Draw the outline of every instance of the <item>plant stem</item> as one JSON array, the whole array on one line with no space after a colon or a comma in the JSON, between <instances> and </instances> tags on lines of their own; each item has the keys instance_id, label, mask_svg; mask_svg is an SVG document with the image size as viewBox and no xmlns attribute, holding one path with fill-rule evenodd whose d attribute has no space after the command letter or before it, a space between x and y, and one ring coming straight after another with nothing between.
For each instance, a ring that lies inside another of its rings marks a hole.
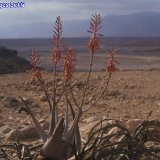
<instances>
[{"instance_id":1,"label":"plant stem","mask_svg":"<svg viewBox=\"0 0 160 160\"><path fill-rule=\"evenodd\" d=\"M73 100L77 107L78 109L79 107L79 106L76 99L75 100L75 96L74 96L72 87L70 81L69 82L70 92L72 96Z\"/></svg>"},{"instance_id":2,"label":"plant stem","mask_svg":"<svg viewBox=\"0 0 160 160\"><path fill-rule=\"evenodd\" d=\"M38 78L40 79L38 79L41 84L42 87L44 91L45 95L47 99L47 101L51 112L52 106L52 105L47 91L42 80L43 79Z\"/></svg>"},{"instance_id":3,"label":"plant stem","mask_svg":"<svg viewBox=\"0 0 160 160\"><path fill-rule=\"evenodd\" d=\"M97 104L97 103L106 91L109 85L109 83L111 79L111 74L109 74L109 75L106 86L99 96L91 106L82 112L86 112Z\"/></svg>"},{"instance_id":4,"label":"plant stem","mask_svg":"<svg viewBox=\"0 0 160 160\"><path fill-rule=\"evenodd\" d=\"M57 112L56 97L56 91L57 87L56 82L56 74L57 76L56 71L56 62L54 65L54 76L53 85L52 100L52 104L51 115L50 119L51 118L50 122L49 131L49 138L51 136L53 132L57 122L58 121Z\"/></svg>"},{"instance_id":5,"label":"plant stem","mask_svg":"<svg viewBox=\"0 0 160 160\"><path fill-rule=\"evenodd\" d=\"M82 108L85 98L87 89L89 82L90 77L92 69L93 61L93 54L95 53L91 53L90 62L88 74L85 88L83 93L82 100L80 106L80 108Z\"/></svg>"}]
</instances>

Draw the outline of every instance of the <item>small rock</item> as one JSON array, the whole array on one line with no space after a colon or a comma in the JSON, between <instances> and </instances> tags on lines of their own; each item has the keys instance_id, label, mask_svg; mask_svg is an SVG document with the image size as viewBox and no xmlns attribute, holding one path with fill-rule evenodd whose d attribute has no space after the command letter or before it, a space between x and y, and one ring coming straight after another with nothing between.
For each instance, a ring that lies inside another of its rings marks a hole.
<instances>
[{"instance_id":1,"label":"small rock","mask_svg":"<svg viewBox=\"0 0 160 160\"><path fill-rule=\"evenodd\" d=\"M135 89L137 87L133 84L131 84L130 86L129 84L129 89Z\"/></svg>"},{"instance_id":2,"label":"small rock","mask_svg":"<svg viewBox=\"0 0 160 160\"><path fill-rule=\"evenodd\" d=\"M97 116L94 116L90 117L84 120L86 124L87 122L87 124L100 120L101 118Z\"/></svg>"},{"instance_id":3,"label":"small rock","mask_svg":"<svg viewBox=\"0 0 160 160\"><path fill-rule=\"evenodd\" d=\"M40 98L41 103L42 102L46 102L47 100L46 96L45 95L41 95Z\"/></svg>"},{"instance_id":4,"label":"small rock","mask_svg":"<svg viewBox=\"0 0 160 160\"><path fill-rule=\"evenodd\" d=\"M160 101L158 101L156 102L158 107L160 107Z\"/></svg>"},{"instance_id":5,"label":"small rock","mask_svg":"<svg viewBox=\"0 0 160 160\"><path fill-rule=\"evenodd\" d=\"M29 113L27 108L25 107L27 106L21 106L17 109L17 113L27 113L28 114Z\"/></svg>"},{"instance_id":6,"label":"small rock","mask_svg":"<svg viewBox=\"0 0 160 160\"><path fill-rule=\"evenodd\" d=\"M75 87L80 88L78 89L83 88L84 84L84 83L80 81L81 82L76 82L72 85Z\"/></svg>"},{"instance_id":7,"label":"small rock","mask_svg":"<svg viewBox=\"0 0 160 160\"><path fill-rule=\"evenodd\" d=\"M108 116L102 116L102 120L104 120L108 118ZM108 109L107 114L109 111Z\"/></svg>"},{"instance_id":8,"label":"small rock","mask_svg":"<svg viewBox=\"0 0 160 160\"><path fill-rule=\"evenodd\" d=\"M88 124L84 126L80 129L83 133L84 135L88 135L88 134L94 126L95 125L99 122L97 121L95 122L93 122Z\"/></svg>"},{"instance_id":9,"label":"small rock","mask_svg":"<svg viewBox=\"0 0 160 160\"><path fill-rule=\"evenodd\" d=\"M53 81L50 81L46 82L46 84L48 87L53 85Z\"/></svg>"},{"instance_id":10,"label":"small rock","mask_svg":"<svg viewBox=\"0 0 160 160\"><path fill-rule=\"evenodd\" d=\"M108 94L108 96L115 97L121 95L120 91L116 90L112 90L114 91L110 91Z\"/></svg>"},{"instance_id":11,"label":"small rock","mask_svg":"<svg viewBox=\"0 0 160 160\"><path fill-rule=\"evenodd\" d=\"M46 158L40 155L35 159L40 160L46 160Z\"/></svg>"},{"instance_id":12,"label":"small rock","mask_svg":"<svg viewBox=\"0 0 160 160\"><path fill-rule=\"evenodd\" d=\"M6 124L0 122L0 127L2 127Z\"/></svg>"},{"instance_id":13,"label":"small rock","mask_svg":"<svg viewBox=\"0 0 160 160\"><path fill-rule=\"evenodd\" d=\"M21 130L17 129L15 129L13 130L4 136L8 139L6 140L15 141L16 139L20 140L24 140L25 138Z\"/></svg>"},{"instance_id":14,"label":"small rock","mask_svg":"<svg viewBox=\"0 0 160 160\"><path fill-rule=\"evenodd\" d=\"M53 87L51 85L48 89L48 91L53 91Z\"/></svg>"},{"instance_id":15,"label":"small rock","mask_svg":"<svg viewBox=\"0 0 160 160\"><path fill-rule=\"evenodd\" d=\"M133 131L139 124L143 122L143 120L141 119L130 119L132 120L128 120L126 123L126 127L130 130Z\"/></svg>"},{"instance_id":16,"label":"small rock","mask_svg":"<svg viewBox=\"0 0 160 160\"><path fill-rule=\"evenodd\" d=\"M1 95L0 94L0 99L3 99L5 97Z\"/></svg>"},{"instance_id":17,"label":"small rock","mask_svg":"<svg viewBox=\"0 0 160 160\"><path fill-rule=\"evenodd\" d=\"M39 91L42 91L44 89L40 86L39 86L35 88Z\"/></svg>"},{"instance_id":18,"label":"small rock","mask_svg":"<svg viewBox=\"0 0 160 160\"><path fill-rule=\"evenodd\" d=\"M64 81L63 83L63 81L60 81L56 84L59 86L63 86Z\"/></svg>"},{"instance_id":19,"label":"small rock","mask_svg":"<svg viewBox=\"0 0 160 160\"><path fill-rule=\"evenodd\" d=\"M1 121L3 118L3 116L1 114L0 116ZM1 110L0 112L1 113Z\"/></svg>"},{"instance_id":20,"label":"small rock","mask_svg":"<svg viewBox=\"0 0 160 160\"><path fill-rule=\"evenodd\" d=\"M23 98L26 102L26 103L30 104L34 103L34 99L30 97L28 98Z\"/></svg>"},{"instance_id":21,"label":"small rock","mask_svg":"<svg viewBox=\"0 0 160 160\"><path fill-rule=\"evenodd\" d=\"M94 119L92 116L89 121L93 119L91 118L93 118L94 122L92 121L92 122L81 127L80 129L84 135L88 135L88 134L91 130L91 128L92 130L94 126L99 122L101 121L99 120L103 118L104 117L101 118L99 116L98 120ZM113 123L113 121L111 120L107 121L103 121L103 123L102 124L103 127ZM100 128L101 126L101 125L99 125L94 129L96 130Z\"/></svg>"},{"instance_id":22,"label":"small rock","mask_svg":"<svg viewBox=\"0 0 160 160\"><path fill-rule=\"evenodd\" d=\"M29 85L29 82L24 82L24 85L27 85L25 86Z\"/></svg>"},{"instance_id":23,"label":"small rock","mask_svg":"<svg viewBox=\"0 0 160 160\"><path fill-rule=\"evenodd\" d=\"M97 76L96 77L97 80L101 80L101 78L99 75Z\"/></svg>"},{"instance_id":24,"label":"small rock","mask_svg":"<svg viewBox=\"0 0 160 160\"><path fill-rule=\"evenodd\" d=\"M39 121L40 123L44 123L48 117L49 116L43 116Z\"/></svg>"},{"instance_id":25,"label":"small rock","mask_svg":"<svg viewBox=\"0 0 160 160\"><path fill-rule=\"evenodd\" d=\"M126 85L125 84L124 89L135 89L137 87L133 84L129 84L131 85Z\"/></svg>"},{"instance_id":26,"label":"small rock","mask_svg":"<svg viewBox=\"0 0 160 160\"><path fill-rule=\"evenodd\" d=\"M3 98L2 102L5 104L3 105L10 108L14 107L17 107L20 103L15 97L6 97L4 98Z\"/></svg>"},{"instance_id":27,"label":"small rock","mask_svg":"<svg viewBox=\"0 0 160 160\"><path fill-rule=\"evenodd\" d=\"M128 119L131 117L127 114L123 114L123 118Z\"/></svg>"},{"instance_id":28,"label":"small rock","mask_svg":"<svg viewBox=\"0 0 160 160\"><path fill-rule=\"evenodd\" d=\"M109 129L108 135L110 135L114 133L117 133L120 129L117 127L113 127L110 131Z\"/></svg>"},{"instance_id":29,"label":"small rock","mask_svg":"<svg viewBox=\"0 0 160 160\"><path fill-rule=\"evenodd\" d=\"M21 141L26 140L39 139L40 137L35 127L29 126L31 127L27 127L20 129L15 129L6 134L5 133L5 138L6 136L7 140L14 141L17 139L19 140L23 140ZM5 132L8 132L9 130L10 129L6 129Z\"/></svg>"},{"instance_id":30,"label":"small rock","mask_svg":"<svg viewBox=\"0 0 160 160\"><path fill-rule=\"evenodd\" d=\"M46 121L42 124L42 126L44 130L48 130L49 128L49 123L50 122Z\"/></svg>"},{"instance_id":31,"label":"small rock","mask_svg":"<svg viewBox=\"0 0 160 160\"><path fill-rule=\"evenodd\" d=\"M7 126L4 126L0 128L0 132L4 134L6 134L10 132L11 130L12 129Z\"/></svg>"},{"instance_id":32,"label":"small rock","mask_svg":"<svg viewBox=\"0 0 160 160\"><path fill-rule=\"evenodd\" d=\"M22 129L21 130L21 131L24 136L25 140L28 139L39 139L40 138L39 134L36 129L35 127L31 126L27 127L26 127Z\"/></svg>"},{"instance_id":33,"label":"small rock","mask_svg":"<svg viewBox=\"0 0 160 160\"><path fill-rule=\"evenodd\" d=\"M38 91L38 87L36 86L30 86L30 89L34 91L37 89Z\"/></svg>"},{"instance_id":34,"label":"small rock","mask_svg":"<svg viewBox=\"0 0 160 160\"><path fill-rule=\"evenodd\" d=\"M36 102L35 101L32 105L32 108L40 108L40 104Z\"/></svg>"},{"instance_id":35,"label":"small rock","mask_svg":"<svg viewBox=\"0 0 160 160\"><path fill-rule=\"evenodd\" d=\"M56 78L56 82L59 82L63 80L60 78Z\"/></svg>"},{"instance_id":36,"label":"small rock","mask_svg":"<svg viewBox=\"0 0 160 160\"><path fill-rule=\"evenodd\" d=\"M120 134L118 135L117 133L121 130L117 127L113 127L110 131L109 129L108 135L113 135L110 139L110 141L116 141L116 142L120 139L122 135ZM115 134L115 135L114 136L114 134Z\"/></svg>"}]
</instances>

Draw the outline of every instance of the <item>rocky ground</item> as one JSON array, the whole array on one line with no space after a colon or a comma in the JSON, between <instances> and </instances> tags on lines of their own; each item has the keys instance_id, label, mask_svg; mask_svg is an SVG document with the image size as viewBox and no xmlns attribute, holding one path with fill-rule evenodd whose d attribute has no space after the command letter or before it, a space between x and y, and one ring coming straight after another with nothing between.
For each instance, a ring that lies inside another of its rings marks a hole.
<instances>
[{"instance_id":1,"label":"rocky ground","mask_svg":"<svg viewBox=\"0 0 160 160\"><path fill-rule=\"evenodd\" d=\"M160 71L153 70L151 71L117 71L112 77L111 82L108 89L95 107L90 110L85 114L82 117L80 124L82 135L82 137L85 137L94 122L100 119L107 118L112 118L120 120L126 123L128 120L139 119L138 122L147 118L149 112L152 111L151 119L160 119ZM0 143L9 143L17 138L23 141L27 142L31 142L36 144L40 142L39 137L35 129L32 121L29 114L25 110L24 106L21 101L19 97L20 96L27 100L30 107L33 112L34 112L44 128L48 129L49 109L42 87L37 83L31 83L30 73L21 73L19 74L8 74L0 76L0 87L1 91L0 96ZM101 92L104 88L106 84L107 78L107 74L104 72L93 72L91 76L90 85L89 85L84 105L84 109L90 106L90 104L94 102L96 98ZM87 73L83 72L75 73L72 82L73 92L79 104L81 97L84 87ZM51 73L47 73L43 73L43 77L45 80L46 87L51 95L52 92L52 81L53 77ZM63 96L61 101L60 101L58 110L59 112L59 116L64 116L65 100ZM57 80L58 88L58 95L62 87L61 74Z\"/></svg>"}]
</instances>

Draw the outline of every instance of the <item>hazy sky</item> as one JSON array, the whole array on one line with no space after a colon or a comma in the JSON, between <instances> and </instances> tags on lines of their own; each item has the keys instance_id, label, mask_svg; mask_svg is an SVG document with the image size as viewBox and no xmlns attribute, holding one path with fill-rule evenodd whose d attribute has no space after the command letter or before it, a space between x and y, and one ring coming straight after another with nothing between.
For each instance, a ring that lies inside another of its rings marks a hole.
<instances>
[{"instance_id":1,"label":"hazy sky","mask_svg":"<svg viewBox=\"0 0 160 160\"><path fill-rule=\"evenodd\" d=\"M160 0L22 0L22 2L25 2L25 7L20 9L7 8L1 9L0 10L0 31L1 29L0 34L5 27L10 27L22 24L26 24L49 21L54 21L56 16L61 16L62 20L71 19L88 19L91 15L95 13L99 13L103 16L108 15L126 14L145 11L160 11ZM5 2L11 2L8 0L1 0L0 3ZM14 2L19 2L16 0L11 0ZM18 1L21 2L21 0Z\"/></svg>"}]
</instances>

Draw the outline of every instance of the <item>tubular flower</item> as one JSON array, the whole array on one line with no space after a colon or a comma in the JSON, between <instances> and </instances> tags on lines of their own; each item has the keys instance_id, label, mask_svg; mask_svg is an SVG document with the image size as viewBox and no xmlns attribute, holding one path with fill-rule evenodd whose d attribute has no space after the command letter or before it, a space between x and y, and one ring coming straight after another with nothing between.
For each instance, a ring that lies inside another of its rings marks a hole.
<instances>
[{"instance_id":1,"label":"tubular flower","mask_svg":"<svg viewBox=\"0 0 160 160\"><path fill-rule=\"evenodd\" d=\"M76 56L75 49L71 47L66 47L65 50L64 65L63 64L64 74L64 78L63 76L64 80L70 80L72 77L72 75L75 69L75 63L74 63L76 60Z\"/></svg>"},{"instance_id":2,"label":"tubular flower","mask_svg":"<svg viewBox=\"0 0 160 160\"><path fill-rule=\"evenodd\" d=\"M116 69L116 64L120 64L119 63L116 59L115 61L115 55L118 50L119 49L113 48L112 49L107 51L107 56L109 57L105 58L108 60L106 65L106 69L109 74L112 74L117 68Z\"/></svg>"},{"instance_id":3,"label":"tubular flower","mask_svg":"<svg viewBox=\"0 0 160 160\"><path fill-rule=\"evenodd\" d=\"M51 61L53 64L57 64L59 61L61 57L61 50L60 52L59 48L55 48L52 50L51 57Z\"/></svg>"},{"instance_id":4,"label":"tubular flower","mask_svg":"<svg viewBox=\"0 0 160 160\"><path fill-rule=\"evenodd\" d=\"M89 42L88 46L91 51L92 54L94 54L97 48L98 50L100 42L98 35L99 36L103 36L97 32L102 28L101 23L101 17L99 13L98 15L96 14L94 15L92 15L90 23L90 26L88 32L90 32L92 34Z\"/></svg>"}]
</instances>

